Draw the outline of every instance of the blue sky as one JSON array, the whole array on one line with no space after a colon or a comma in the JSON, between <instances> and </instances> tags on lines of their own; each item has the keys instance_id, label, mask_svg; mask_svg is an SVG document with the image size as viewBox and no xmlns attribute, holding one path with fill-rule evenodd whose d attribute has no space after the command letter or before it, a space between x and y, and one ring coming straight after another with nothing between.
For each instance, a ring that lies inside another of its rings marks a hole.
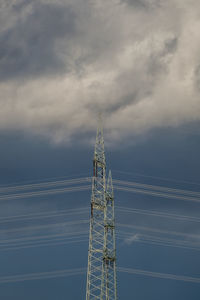
<instances>
[{"instance_id":1,"label":"blue sky","mask_svg":"<svg viewBox=\"0 0 200 300\"><path fill-rule=\"evenodd\" d=\"M113 178L145 184L200 192L199 172L200 137L199 133L200 117L200 106L199 18L200 5L196 1L128 0L95 1L83 0L15 0L9 1L3 0L0 6L0 187L20 185L92 176L92 162L98 114L103 113L107 168L112 170ZM81 275L17 282L1 282L3 277L87 267L88 241L88 224L80 222L89 219L90 205L90 190L76 192L3 200L0 195L0 242L6 242L5 250L0 246L0 298L4 300L47 299L71 299L76 300L85 299L86 275ZM199 246L199 220L189 222L189 218L199 218L199 202L194 202L115 190L115 195L117 231L129 233L129 238L117 239L117 265L121 267L199 278L200 265L199 260L200 251L183 247L185 245L192 248L195 243ZM199 299L200 284L124 273L118 273L118 299L182 299ZM42 246L43 236L69 234L75 231L85 231L80 242ZM187 216L184 220L140 214L122 211L119 207ZM47 218L24 219L23 215L54 212L58 213L69 209L71 214ZM173 239L172 245L146 243L148 239ZM16 241L29 239L30 247L17 247ZM13 216L23 216L8 222L4 220ZM131 225L131 228L120 227L119 223ZM38 246L35 237L41 237ZM83 212L74 214L80 207ZM180 242L182 247L173 247Z\"/></svg>"},{"instance_id":2,"label":"blue sky","mask_svg":"<svg viewBox=\"0 0 200 300\"><path fill-rule=\"evenodd\" d=\"M163 186L199 191L200 186L176 181L198 182L199 168L199 161L198 156L200 145L198 131L193 124L188 132L184 128L180 128L175 131L165 130L157 132L133 145L113 148L106 147L107 161L108 165L113 171L113 178ZM18 183L39 182L45 178L61 177L73 178L92 174L92 165L93 147L76 145L70 147L62 146L53 146L46 142L14 133L1 134L1 161L2 179L3 185ZM83 215L42 220L15 222L4 224L5 233L1 232L1 239L10 239L49 234L62 233L64 228L60 223L89 218L90 191L85 192L67 193L59 195L10 200L1 202L1 217L76 208L85 206L86 210ZM199 251L187 249L138 242L126 243L125 239L117 241L117 266L141 269L150 271L195 277L199 277ZM9 250L1 252L1 276L7 276L83 267L87 267L87 251L88 247L87 234L84 242L71 244ZM199 284L120 273L118 273L118 290L120 298L131 299L133 294L138 299L143 299L147 297L151 299L167 298L198 299L200 290ZM6 299L22 299L31 298L64 299L69 297L73 299L82 299L85 295L85 275L77 275L76 276L1 284L1 298ZM170 212L174 214L194 216L198 217L199 204L188 201L165 199L138 194L115 191L115 200L116 206ZM169 219L124 213L116 208L116 222L151 227L163 230L177 231L184 234L199 234L199 224L195 222L181 221ZM26 232L24 228L28 226L38 226L52 223L51 229L45 230L30 229ZM130 230L132 236L141 234L141 230ZM12 230L19 227L19 232L9 233L6 230ZM169 180L140 176L142 175L160 177ZM178 238L174 236L164 235L164 238ZM80 224L73 230L80 230ZM60 224L56 229L54 225L56 223ZM129 172L133 174L119 173L121 172ZM147 235L152 233L146 231Z\"/></svg>"}]
</instances>

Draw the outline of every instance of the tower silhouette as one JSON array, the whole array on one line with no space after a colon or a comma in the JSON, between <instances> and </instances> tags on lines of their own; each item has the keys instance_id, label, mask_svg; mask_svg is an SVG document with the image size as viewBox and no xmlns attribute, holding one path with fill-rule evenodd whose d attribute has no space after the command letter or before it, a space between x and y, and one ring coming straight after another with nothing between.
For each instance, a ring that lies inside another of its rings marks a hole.
<instances>
[{"instance_id":1,"label":"tower silhouette","mask_svg":"<svg viewBox=\"0 0 200 300\"><path fill-rule=\"evenodd\" d=\"M90 227L88 258L87 283L86 290L86 300L117 300L116 275L116 255L115 232L114 205L114 196L111 172L109 172L108 178L106 181L106 164L104 146L103 130L100 126L97 130L96 140L93 163L93 170L92 189L91 204Z\"/></svg>"}]
</instances>

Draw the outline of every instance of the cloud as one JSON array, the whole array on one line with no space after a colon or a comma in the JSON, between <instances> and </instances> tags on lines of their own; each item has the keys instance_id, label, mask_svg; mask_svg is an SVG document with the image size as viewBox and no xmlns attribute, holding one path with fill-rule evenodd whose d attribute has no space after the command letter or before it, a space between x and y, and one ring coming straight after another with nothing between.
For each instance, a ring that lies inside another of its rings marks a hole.
<instances>
[{"instance_id":1,"label":"cloud","mask_svg":"<svg viewBox=\"0 0 200 300\"><path fill-rule=\"evenodd\" d=\"M139 236L141 236L139 234L135 234L130 237L126 238L125 238L124 242L128 245L132 244L134 242L139 240Z\"/></svg>"},{"instance_id":2,"label":"cloud","mask_svg":"<svg viewBox=\"0 0 200 300\"><path fill-rule=\"evenodd\" d=\"M154 9L164 3L164 1L162 0L121 0L128 4L133 6L135 10L136 9Z\"/></svg>"},{"instance_id":3,"label":"cloud","mask_svg":"<svg viewBox=\"0 0 200 300\"><path fill-rule=\"evenodd\" d=\"M37 135L41 135L55 142L69 142L79 134L83 138L96 127L96 118L99 111L104 114L106 133L111 142L118 142L134 135L143 134L153 129L171 126L174 127L200 120L199 79L199 55L200 47L199 34L200 26L198 13L200 6L196 1L178 1L170 0L166 2L153 0L121 1L117 0L105 1L58 0L53 2L48 0L16 0L11 3L4 0L1 5L0 43L0 130L20 130Z\"/></svg>"},{"instance_id":4,"label":"cloud","mask_svg":"<svg viewBox=\"0 0 200 300\"><path fill-rule=\"evenodd\" d=\"M69 6L65 6L56 4L41 3L37 1L23 1L25 2L17 3L10 8L10 14L13 15L13 14L17 15L12 27L8 27L8 29L1 32L0 39L1 48L0 49L0 80L13 79L23 77L29 77L54 74L68 71L67 65L63 64L61 54L62 49L57 49L57 45L62 38L66 39L70 42L75 32L75 14ZM67 53L70 57L70 46Z\"/></svg>"}]
</instances>

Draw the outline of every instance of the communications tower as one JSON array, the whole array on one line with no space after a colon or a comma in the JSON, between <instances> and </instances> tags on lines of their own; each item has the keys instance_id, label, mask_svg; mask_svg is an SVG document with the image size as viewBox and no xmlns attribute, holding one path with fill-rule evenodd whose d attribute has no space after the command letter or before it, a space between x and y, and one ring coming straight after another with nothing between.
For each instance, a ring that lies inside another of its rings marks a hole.
<instances>
[{"instance_id":1,"label":"communications tower","mask_svg":"<svg viewBox=\"0 0 200 300\"><path fill-rule=\"evenodd\" d=\"M116 277L116 257L115 234L114 203L114 196L111 172L109 172L108 179L106 179L106 164L104 148L103 130L100 126L97 130L96 140L93 163L93 173L92 186L91 205L90 228L88 259L87 281L86 292L86 300L117 300Z\"/></svg>"}]
</instances>

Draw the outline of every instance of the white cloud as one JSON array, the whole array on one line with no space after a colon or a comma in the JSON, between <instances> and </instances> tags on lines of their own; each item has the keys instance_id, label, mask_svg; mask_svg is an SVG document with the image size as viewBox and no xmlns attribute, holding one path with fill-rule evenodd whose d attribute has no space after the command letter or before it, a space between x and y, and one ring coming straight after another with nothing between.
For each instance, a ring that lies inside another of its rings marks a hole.
<instances>
[{"instance_id":1,"label":"white cloud","mask_svg":"<svg viewBox=\"0 0 200 300\"><path fill-rule=\"evenodd\" d=\"M200 6L199 2L186 0L178 1L173 0L165 1L98 1L54 1L54 7L48 10L52 2L45 0L37 0L37 9L31 0L28 5L23 5L23 1L15 1L15 5L21 3L20 9L15 10L4 6L3 10L7 16L5 25L0 32L0 40L4 40L6 32L10 40L9 46L15 50L4 48L0 43L0 109L0 129L17 129L45 136L56 142L67 142L79 133L87 133L95 128L97 112L101 110L104 114L107 133L112 141L118 141L125 137L143 133L155 128L170 126L178 126L188 122L200 120L199 77L198 69L200 65L200 42L199 37L200 25L199 16ZM50 19L56 7L58 16L62 17L57 30L53 31L55 18ZM38 17L38 30L29 23L29 15L35 13ZM41 42L43 35L48 36L51 41L47 45ZM29 30L26 34L20 31L24 23ZM35 40L29 39L32 30L34 34ZM40 10L40 5L46 5L46 9ZM37 34L40 38L40 44L37 44ZM65 32L65 28L61 31L62 26L69 26ZM71 24L67 22L66 18L71 18ZM61 13L65 8L67 13ZM144 3L139 6L136 2ZM21 32L20 43L18 38ZM40 59L40 49L42 54Z\"/></svg>"},{"instance_id":2,"label":"white cloud","mask_svg":"<svg viewBox=\"0 0 200 300\"><path fill-rule=\"evenodd\" d=\"M134 242L139 240L139 234L135 234L127 238L125 238L124 242L129 245L133 243Z\"/></svg>"}]
</instances>

